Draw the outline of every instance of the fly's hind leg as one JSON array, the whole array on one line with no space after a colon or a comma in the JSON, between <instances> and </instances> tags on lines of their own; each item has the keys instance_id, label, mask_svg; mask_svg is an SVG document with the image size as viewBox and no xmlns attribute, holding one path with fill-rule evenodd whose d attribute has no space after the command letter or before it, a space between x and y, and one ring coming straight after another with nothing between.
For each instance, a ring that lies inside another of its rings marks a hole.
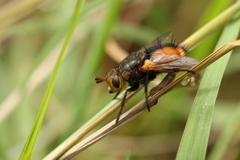
<instances>
[{"instance_id":1,"label":"fly's hind leg","mask_svg":"<svg viewBox=\"0 0 240 160\"><path fill-rule=\"evenodd\" d=\"M195 75L197 73L195 71L188 69L178 69L175 71L179 72L180 71L184 71L189 72Z\"/></svg>"},{"instance_id":2,"label":"fly's hind leg","mask_svg":"<svg viewBox=\"0 0 240 160\"><path fill-rule=\"evenodd\" d=\"M150 96L154 95L154 94L163 88L174 80L177 72L182 71L191 72L189 73L195 74L195 71L188 69L164 69L160 71L165 72L167 72L168 73L162 81L155 87L150 91Z\"/></svg>"},{"instance_id":3,"label":"fly's hind leg","mask_svg":"<svg viewBox=\"0 0 240 160\"><path fill-rule=\"evenodd\" d=\"M170 72L172 73L168 73L165 77L158 85L151 89L149 96L153 96L155 94L170 83L175 79L176 73L177 72ZM158 102L158 100L154 101L156 102L151 103L151 107L157 104Z\"/></svg>"},{"instance_id":4,"label":"fly's hind leg","mask_svg":"<svg viewBox=\"0 0 240 160\"><path fill-rule=\"evenodd\" d=\"M174 80L176 75L176 72L170 72L172 73L168 73L164 78L158 85L151 89L150 94L150 96L152 96L158 92L160 90L166 86Z\"/></svg>"}]
</instances>

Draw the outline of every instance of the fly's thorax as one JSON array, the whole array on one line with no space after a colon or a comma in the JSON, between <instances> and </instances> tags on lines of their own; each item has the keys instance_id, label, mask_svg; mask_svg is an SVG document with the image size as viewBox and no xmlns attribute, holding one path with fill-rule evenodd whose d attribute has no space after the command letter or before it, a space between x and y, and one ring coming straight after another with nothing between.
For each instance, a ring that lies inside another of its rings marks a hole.
<instances>
[{"instance_id":1,"label":"fly's thorax","mask_svg":"<svg viewBox=\"0 0 240 160\"><path fill-rule=\"evenodd\" d=\"M132 53L121 62L120 63L118 67L119 71L121 72L134 70L136 69L143 64L143 63L146 58L146 53L141 51L142 52L138 51L140 52L134 52Z\"/></svg>"},{"instance_id":2,"label":"fly's thorax","mask_svg":"<svg viewBox=\"0 0 240 160\"><path fill-rule=\"evenodd\" d=\"M138 51L140 52L134 52L124 59L119 65L116 69L121 75L124 80L126 81L130 81L136 77L137 78L140 71L139 72L139 68L143 65L146 58L146 53L142 51Z\"/></svg>"},{"instance_id":3,"label":"fly's thorax","mask_svg":"<svg viewBox=\"0 0 240 160\"><path fill-rule=\"evenodd\" d=\"M116 69L111 69L108 74L107 74L105 79L106 79L108 85L108 89L109 93L120 92L125 86L125 82L122 76L118 70Z\"/></svg>"}]
</instances>

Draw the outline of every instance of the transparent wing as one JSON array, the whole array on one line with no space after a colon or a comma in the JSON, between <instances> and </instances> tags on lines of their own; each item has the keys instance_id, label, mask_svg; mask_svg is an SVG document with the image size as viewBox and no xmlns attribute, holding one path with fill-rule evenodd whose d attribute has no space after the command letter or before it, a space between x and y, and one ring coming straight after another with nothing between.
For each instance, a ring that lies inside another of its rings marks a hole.
<instances>
[{"instance_id":1,"label":"transparent wing","mask_svg":"<svg viewBox=\"0 0 240 160\"><path fill-rule=\"evenodd\" d=\"M198 63L198 60L195 59L187 56L173 55L159 54L161 55L154 55L149 59L151 60L145 60L145 62L142 68L145 71L151 71L164 72L168 72L187 71L188 70Z\"/></svg>"},{"instance_id":2,"label":"transparent wing","mask_svg":"<svg viewBox=\"0 0 240 160\"><path fill-rule=\"evenodd\" d=\"M148 48L150 48L158 45L162 42L168 39L172 34L172 32L169 32L165 33L162 35L158 37L154 40L148 44L144 46L144 47L139 50L139 51L144 50Z\"/></svg>"}]
</instances>

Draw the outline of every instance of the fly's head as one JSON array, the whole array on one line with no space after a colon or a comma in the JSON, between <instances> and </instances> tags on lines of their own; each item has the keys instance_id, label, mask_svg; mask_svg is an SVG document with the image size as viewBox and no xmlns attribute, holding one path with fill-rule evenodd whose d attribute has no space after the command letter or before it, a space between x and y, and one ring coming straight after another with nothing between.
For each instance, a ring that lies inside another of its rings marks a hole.
<instances>
[{"instance_id":1,"label":"fly's head","mask_svg":"<svg viewBox=\"0 0 240 160\"><path fill-rule=\"evenodd\" d=\"M103 78L95 78L96 83L100 83L104 81L106 81L108 85L108 89L109 93L117 93L121 92L121 91L125 86L125 82L121 74L115 69L111 69L103 80Z\"/></svg>"}]
</instances>

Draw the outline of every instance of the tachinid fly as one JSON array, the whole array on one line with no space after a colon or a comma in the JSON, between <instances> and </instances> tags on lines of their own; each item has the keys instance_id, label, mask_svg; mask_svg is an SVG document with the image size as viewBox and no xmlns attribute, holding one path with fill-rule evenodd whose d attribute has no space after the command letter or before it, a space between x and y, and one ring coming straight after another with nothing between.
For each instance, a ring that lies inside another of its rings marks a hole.
<instances>
[{"instance_id":1,"label":"tachinid fly","mask_svg":"<svg viewBox=\"0 0 240 160\"><path fill-rule=\"evenodd\" d=\"M105 78L95 78L97 84L101 82L106 81L108 85L108 89L109 93L117 93L115 97L125 88L125 81L131 86L126 90L123 98L121 104L121 108L119 112L118 116L115 123L118 123L122 110L125 104L127 93L138 89L140 85L144 85L146 104L148 111L150 111L150 107L148 103L148 84L151 80L155 79L158 74L163 73L173 73L174 77L176 72L183 71L194 72L189 69L198 63L198 60L187 56L187 50L179 44L172 43L160 43L169 38L171 34L171 32L164 34L143 48L138 51L132 53L122 61L119 64L116 68L112 68L108 73ZM167 83L167 84L171 82L174 78L171 78Z\"/></svg>"}]
</instances>

